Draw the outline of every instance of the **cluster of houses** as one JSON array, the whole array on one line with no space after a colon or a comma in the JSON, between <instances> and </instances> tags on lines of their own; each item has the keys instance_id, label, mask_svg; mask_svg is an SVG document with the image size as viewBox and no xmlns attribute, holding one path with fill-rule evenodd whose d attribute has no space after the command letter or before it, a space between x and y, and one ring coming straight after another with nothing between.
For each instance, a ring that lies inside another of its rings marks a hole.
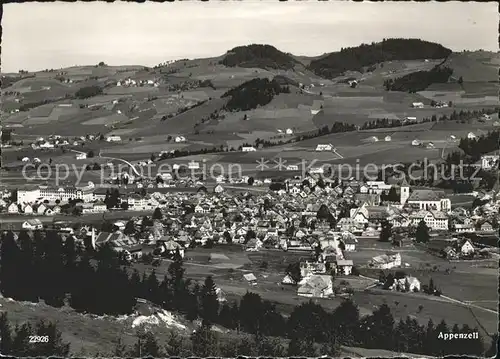
<instances>
[{"instance_id":1,"label":"cluster of houses","mask_svg":"<svg viewBox=\"0 0 500 359\"><path fill-rule=\"evenodd\" d=\"M116 86L119 87L140 87L147 86L156 87L160 86L158 81L153 79L141 80L136 80L129 78L128 78L124 80L117 81Z\"/></svg>"}]
</instances>

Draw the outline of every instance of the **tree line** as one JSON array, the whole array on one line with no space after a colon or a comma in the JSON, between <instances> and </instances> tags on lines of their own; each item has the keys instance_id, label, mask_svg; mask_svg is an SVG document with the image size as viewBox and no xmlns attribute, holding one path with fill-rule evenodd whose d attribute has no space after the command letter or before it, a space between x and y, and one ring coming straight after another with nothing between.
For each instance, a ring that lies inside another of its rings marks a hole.
<instances>
[{"instance_id":1,"label":"tree line","mask_svg":"<svg viewBox=\"0 0 500 359\"><path fill-rule=\"evenodd\" d=\"M372 66L382 62L398 60L439 59L443 59L448 57L452 51L439 44L418 39L390 38L392 39L385 39L381 42L368 44L363 44L357 47L343 48L338 52L334 52L327 55L311 61L309 69L321 77L331 78L338 76L347 71L356 71L363 72L364 67Z\"/></svg>"},{"instance_id":2,"label":"tree line","mask_svg":"<svg viewBox=\"0 0 500 359\"><path fill-rule=\"evenodd\" d=\"M319 352L332 355L338 351L340 344L392 350L399 349L427 355L460 353L479 355L483 353L482 339L467 342L469 348L449 347L436 340L439 331L448 332L448 325L443 321L437 326L429 324L426 328L408 318L397 325L389 307L385 304L367 317L360 317L358 308L350 301L345 301L332 312L328 312L319 305L312 302L304 303L294 308L289 318L285 318L277 309L274 303L262 299L258 294L247 292L238 302L220 304L217 288L212 278L208 276L202 285L186 277L182 259L177 252L161 282L154 271L141 277L139 273L121 265L120 256L110 247L105 245L98 251L91 253L79 251L71 236L64 242L56 232L47 231L45 237L38 231L33 233L33 238L26 232L20 232L17 241L12 232L5 232L2 238L0 278L2 295L13 299L37 302L41 298L49 305L60 307L66 302L78 312L115 315L132 313L137 298L144 298L164 309L181 314L188 320L202 319L202 326L193 337L202 343L192 349L197 356L201 353L217 354L220 347L214 344L213 333L208 329L215 324L259 337L278 337L289 341L287 354L314 356ZM465 325L459 331L469 332L470 328ZM421 335L422 332L431 333L426 336Z\"/></svg>"},{"instance_id":3,"label":"tree line","mask_svg":"<svg viewBox=\"0 0 500 359\"><path fill-rule=\"evenodd\" d=\"M228 91L222 95L222 98L229 97L229 101L225 105L224 109L230 111L247 111L270 103L274 96L280 93L289 93L290 91L288 87L283 87L275 80L270 80L266 78L257 78L246 82Z\"/></svg>"},{"instance_id":4,"label":"tree line","mask_svg":"<svg viewBox=\"0 0 500 359\"><path fill-rule=\"evenodd\" d=\"M47 357L52 356L67 357L70 349L70 345L62 341L61 333L57 328L56 323L47 322L42 320L38 322L33 326L28 322L21 325L17 325L13 326L6 312L0 312L0 354L16 357ZM37 342L31 342L29 338L34 336L44 338Z\"/></svg>"},{"instance_id":5,"label":"tree line","mask_svg":"<svg viewBox=\"0 0 500 359\"><path fill-rule=\"evenodd\" d=\"M435 83L447 83L453 72L452 68L446 67L436 66L429 71L419 71L408 74L398 78L385 80L383 84L387 91L399 91L413 93L424 90L432 84Z\"/></svg>"},{"instance_id":6,"label":"tree line","mask_svg":"<svg viewBox=\"0 0 500 359\"><path fill-rule=\"evenodd\" d=\"M291 69L299 62L293 58L293 57L280 51L274 47L270 45L252 44L252 45L236 47L228 51L225 57L219 63L229 67L235 67L235 66L251 68L260 68L264 69L268 68L275 69L282 69L286 70Z\"/></svg>"}]
</instances>

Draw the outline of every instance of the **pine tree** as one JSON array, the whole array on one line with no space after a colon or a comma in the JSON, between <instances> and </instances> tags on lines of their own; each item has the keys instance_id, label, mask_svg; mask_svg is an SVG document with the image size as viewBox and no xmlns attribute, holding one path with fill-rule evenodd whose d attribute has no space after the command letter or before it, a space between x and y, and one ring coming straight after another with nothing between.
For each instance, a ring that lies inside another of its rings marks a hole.
<instances>
[{"instance_id":1,"label":"pine tree","mask_svg":"<svg viewBox=\"0 0 500 359\"><path fill-rule=\"evenodd\" d=\"M14 337L12 343L11 351L11 355L21 357L26 357L30 356L31 346L29 342L29 338L32 334L32 326L28 323L26 323L21 326L16 326L14 330Z\"/></svg>"},{"instance_id":2,"label":"pine tree","mask_svg":"<svg viewBox=\"0 0 500 359\"><path fill-rule=\"evenodd\" d=\"M37 343L34 349L36 353L36 356L41 356L48 357L50 356L67 357L69 353L70 348L70 344L63 342L61 332L59 331L54 323L47 323L41 320L36 326L35 331L35 335L42 336L47 336L49 340L45 343Z\"/></svg>"},{"instance_id":3,"label":"pine tree","mask_svg":"<svg viewBox=\"0 0 500 359\"><path fill-rule=\"evenodd\" d=\"M416 241L420 243L424 243L428 242L430 237L429 233L429 229L423 220L419 222L419 223L416 230Z\"/></svg>"},{"instance_id":4,"label":"pine tree","mask_svg":"<svg viewBox=\"0 0 500 359\"><path fill-rule=\"evenodd\" d=\"M392 226L389 222L385 221L381 224L382 227L380 232L379 239L382 242L389 242L392 235Z\"/></svg>"},{"instance_id":5,"label":"pine tree","mask_svg":"<svg viewBox=\"0 0 500 359\"><path fill-rule=\"evenodd\" d=\"M216 289L216 286L211 276L208 276L205 280L204 284L201 290L201 316L203 320L203 325L210 326L217 321L219 306Z\"/></svg>"},{"instance_id":6,"label":"pine tree","mask_svg":"<svg viewBox=\"0 0 500 359\"><path fill-rule=\"evenodd\" d=\"M219 338L217 333L213 332L209 327L205 326L200 326L191 336L191 340L193 349L193 353L195 356L202 357L218 356L220 351Z\"/></svg>"},{"instance_id":7,"label":"pine tree","mask_svg":"<svg viewBox=\"0 0 500 359\"><path fill-rule=\"evenodd\" d=\"M12 345L12 332L9 320L6 312L2 312L0 315L0 354L7 355L11 353Z\"/></svg>"}]
</instances>

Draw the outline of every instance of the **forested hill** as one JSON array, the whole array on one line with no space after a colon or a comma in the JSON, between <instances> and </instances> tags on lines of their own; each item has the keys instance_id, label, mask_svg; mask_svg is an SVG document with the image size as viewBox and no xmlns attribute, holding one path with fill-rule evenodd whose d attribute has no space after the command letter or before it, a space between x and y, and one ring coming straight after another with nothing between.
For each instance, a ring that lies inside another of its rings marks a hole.
<instances>
[{"instance_id":1,"label":"forested hill","mask_svg":"<svg viewBox=\"0 0 500 359\"><path fill-rule=\"evenodd\" d=\"M309 69L318 75L327 78L332 78L350 70L363 72L363 67L373 65L381 62L399 60L434 59L443 59L448 57L452 51L439 44L418 39L384 39L381 43L363 44L357 47L345 48L338 52L334 52L318 59L312 60L309 65Z\"/></svg>"},{"instance_id":2,"label":"forested hill","mask_svg":"<svg viewBox=\"0 0 500 359\"><path fill-rule=\"evenodd\" d=\"M282 52L270 45L251 44L253 45L236 47L230 50L220 62L222 64L229 67L234 67L236 66L250 68L275 69L290 70L299 62L289 55Z\"/></svg>"}]
</instances>

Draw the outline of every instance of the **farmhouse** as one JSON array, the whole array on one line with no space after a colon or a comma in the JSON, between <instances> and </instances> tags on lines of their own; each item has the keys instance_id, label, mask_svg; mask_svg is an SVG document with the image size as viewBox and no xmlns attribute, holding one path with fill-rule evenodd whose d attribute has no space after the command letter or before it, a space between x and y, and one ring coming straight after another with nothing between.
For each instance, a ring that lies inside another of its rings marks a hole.
<instances>
[{"instance_id":1,"label":"farmhouse","mask_svg":"<svg viewBox=\"0 0 500 359\"><path fill-rule=\"evenodd\" d=\"M188 169L192 170L196 170L200 169L200 165L199 162L192 161L188 163Z\"/></svg>"},{"instance_id":2,"label":"farmhouse","mask_svg":"<svg viewBox=\"0 0 500 359\"><path fill-rule=\"evenodd\" d=\"M435 147L433 142L429 142L426 146L427 149L434 149Z\"/></svg>"},{"instance_id":3,"label":"farmhouse","mask_svg":"<svg viewBox=\"0 0 500 359\"><path fill-rule=\"evenodd\" d=\"M38 230L43 228L43 226L42 222L38 219L34 218L36 219L30 219L22 223L22 227L23 229L34 230Z\"/></svg>"},{"instance_id":4,"label":"farmhouse","mask_svg":"<svg viewBox=\"0 0 500 359\"><path fill-rule=\"evenodd\" d=\"M424 104L421 102L416 102L412 103L412 108L424 108Z\"/></svg>"},{"instance_id":5,"label":"farmhouse","mask_svg":"<svg viewBox=\"0 0 500 359\"><path fill-rule=\"evenodd\" d=\"M321 298L326 298L334 295L332 277L329 275L313 275L301 281L297 293L299 296Z\"/></svg>"},{"instance_id":6,"label":"farmhouse","mask_svg":"<svg viewBox=\"0 0 500 359\"><path fill-rule=\"evenodd\" d=\"M332 151L332 145L330 144L318 144L316 148L316 151Z\"/></svg>"},{"instance_id":7,"label":"farmhouse","mask_svg":"<svg viewBox=\"0 0 500 359\"><path fill-rule=\"evenodd\" d=\"M469 132L467 135L467 138L470 139L476 139L477 137L473 132Z\"/></svg>"},{"instance_id":8,"label":"farmhouse","mask_svg":"<svg viewBox=\"0 0 500 359\"><path fill-rule=\"evenodd\" d=\"M107 136L106 139L107 142L120 142L122 140L120 136L112 135L114 136Z\"/></svg>"},{"instance_id":9,"label":"farmhouse","mask_svg":"<svg viewBox=\"0 0 500 359\"><path fill-rule=\"evenodd\" d=\"M174 141L177 143L186 142L186 140L185 136L176 136Z\"/></svg>"},{"instance_id":10,"label":"farmhouse","mask_svg":"<svg viewBox=\"0 0 500 359\"><path fill-rule=\"evenodd\" d=\"M255 147L251 146L244 146L246 147L242 147L242 152L254 152L256 151Z\"/></svg>"},{"instance_id":11,"label":"farmhouse","mask_svg":"<svg viewBox=\"0 0 500 359\"><path fill-rule=\"evenodd\" d=\"M292 135L293 134L293 130L289 128L287 128L285 132L287 135Z\"/></svg>"},{"instance_id":12,"label":"farmhouse","mask_svg":"<svg viewBox=\"0 0 500 359\"><path fill-rule=\"evenodd\" d=\"M87 158L87 154L83 153L79 153L76 155L76 159L79 160L83 160Z\"/></svg>"},{"instance_id":13,"label":"farmhouse","mask_svg":"<svg viewBox=\"0 0 500 359\"><path fill-rule=\"evenodd\" d=\"M369 263L369 266L374 268L381 269L390 269L392 268L401 266L401 256L398 252L394 254L386 254L374 257L373 257Z\"/></svg>"},{"instance_id":14,"label":"farmhouse","mask_svg":"<svg viewBox=\"0 0 500 359\"><path fill-rule=\"evenodd\" d=\"M391 136L387 135L386 137L385 135L384 141L388 142L392 141L392 140Z\"/></svg>"},{"instance_id":15,"label":"farmhouse","mask_svg":"<svg viewBox=\"0 0 500 359\"><path fill-rule=\"evenodd\" d=\"M416 139L412 141L411 144L413 146L421 146L422 144L422 142L420 140Z\"/></svg>"},{"instance_id":16,"label":"farmhouse","mask_svg":"<svg viewBox=\"0 0 500 359\"><path fill-rule=\"evenodd\" d=\"M405 276L407 277L396 279L394 280L394 284L389 288L392 290L411 292L420 291L421 289L421 284L419 280L415 277L409 276Z\"/></svg>"},{"instance_id":17,"label":"farmhouse","mask_svg":"<svg viewBox=\"0 0 500 359\"><path fill-rule=\"evenodd\" d=\"M403 122L415 122L417 121L417 117L412 116L409 116L405 117L405 118Z\"/></svg>"}]
</instances>

